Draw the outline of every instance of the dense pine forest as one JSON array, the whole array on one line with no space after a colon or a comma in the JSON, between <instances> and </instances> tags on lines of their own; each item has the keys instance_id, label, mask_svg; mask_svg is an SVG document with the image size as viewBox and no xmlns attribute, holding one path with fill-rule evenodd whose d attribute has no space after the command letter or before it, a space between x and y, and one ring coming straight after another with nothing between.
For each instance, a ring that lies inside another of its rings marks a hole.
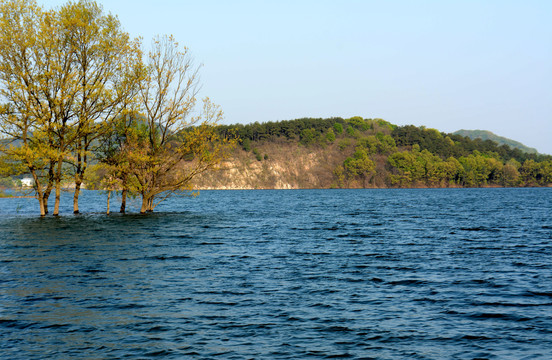
<instances>
[{"instance_id":1,"label":"dense pine forest","mask_svg":"<svg viewBox=\"0 0 552 360\"><path fill-rule=\"evenodd\" d=\"M308 184L297 180L295 187L322 187L349 188L390 187L477 187L500 186L512 187L527 186L550 186L552 182L552 156L525 152L490 140L472 139L460 135L448 134L424 127L394 125L381 119L364 119L359 116L346 119L340 118L318 119L308 118L286 121L221 126L217 129L223 137L236 132L241 147L234 152L234 158L245 158L246 166L255 166L250 160L265 163L264 170L271 169L270 163L285 160L281 155L275 159L273 155L284 152L308 155L312 158L317 158L324 170L308 166L303 175L318 178ZM256 188L273 187L276 182L273 173L272 178L250 186ZM218 178L218 185L224 184L224 171ZM295 175L301 177L301 166ZM233 171L234 176L239 176L239 172ZM211 180L218 177L211 175Z\"/></svg>"}]
</instances>

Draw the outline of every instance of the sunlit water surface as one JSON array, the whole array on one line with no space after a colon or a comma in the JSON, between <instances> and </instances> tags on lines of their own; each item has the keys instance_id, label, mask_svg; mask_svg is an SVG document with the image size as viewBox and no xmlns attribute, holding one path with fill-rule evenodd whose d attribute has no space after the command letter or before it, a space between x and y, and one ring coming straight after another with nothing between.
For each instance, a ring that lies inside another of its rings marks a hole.
<instances>
[{"instance_id":1,"label":"sunlit water surface","mask_svg":"<svg viewBox=\"0 0 552 360\"><path fill-rule=\"evenodd\" d=\"M35 199L0 199L0 357L8 359L102 359L106 358L279 359L320 358L391 359L552 359L552 189L442 189L428 190L203 191L198 198L174 198L159 206L155 214L104 215L105 193L85 192L80 203L84 215L71 215L71 194L65 195L60 218L39 218Z\"/></svg>"}]
</instances>

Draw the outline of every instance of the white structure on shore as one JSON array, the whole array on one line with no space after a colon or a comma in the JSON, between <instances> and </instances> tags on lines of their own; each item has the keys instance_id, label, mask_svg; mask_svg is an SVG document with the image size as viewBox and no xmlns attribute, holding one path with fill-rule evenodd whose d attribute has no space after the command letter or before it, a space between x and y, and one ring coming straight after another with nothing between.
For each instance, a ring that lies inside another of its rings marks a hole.
<instances>
[{"instance_id":1,"label":"white structure on shore","mask_svg":"<svg viewBox=\"0 0 552 360\"><path fill-rule=\"evenodd\" d=\"M25 177L21 179L21 183L22 187L32 187L34 183L34 182L33 178L29 177Z\"/></svg>"}]
</instances>

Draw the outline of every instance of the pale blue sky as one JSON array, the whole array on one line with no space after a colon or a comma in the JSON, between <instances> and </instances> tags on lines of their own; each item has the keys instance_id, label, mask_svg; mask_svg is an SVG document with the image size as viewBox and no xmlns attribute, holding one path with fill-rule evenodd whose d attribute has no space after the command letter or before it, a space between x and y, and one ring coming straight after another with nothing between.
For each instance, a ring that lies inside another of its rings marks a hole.
<instances>
[{"instance_id":1,"label":"pale blue sky","mask_svg":"<svg viewBox=\"0 0 552 360\"><path fill-rule=\"evenodd\" d=\"M399 125L423 125L447 132L463 129L485 129L519 141L552 155L552 1L523 0L393 1L314 0L276 1L183 1L99 0L106 11L118 15L124 28L133 36L141 36L148 43L155 34L173 34L180 43L189 47L197 63L201 63L202 93L221 105L225 113L225 123L243 123L285 120L303 117L362 116L366 118L381 118ZM47 8L63 4L61 0L37 0Z\"/></svg>"}]
</instances>

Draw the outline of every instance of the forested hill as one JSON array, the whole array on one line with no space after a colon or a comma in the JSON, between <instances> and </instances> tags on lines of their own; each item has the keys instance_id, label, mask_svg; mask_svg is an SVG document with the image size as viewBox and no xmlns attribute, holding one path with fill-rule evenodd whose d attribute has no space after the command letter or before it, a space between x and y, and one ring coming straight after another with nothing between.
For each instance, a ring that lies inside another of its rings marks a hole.
<instances>
[{"instance_id":1,"label":"forested hill","mask_svg":"<svg viewBox=\"0 0 552 360\"><path fill-rule=\"evenodd\" d=\"M264 188L361 188L410 187L473 187L496 186L552 186L552 156L525 152L490 140L474 139L456 134L449 134L423 127L394 125L381 119L364 119L359 116L347 119L339 118L320 119L306 118L286 121L219 126L218 131L224 135L233 134L239 137L240 145L218 171L206 173L195 181L197 188L259 189Z\"/></svg>"},{"instance_id":2,"label":"forested hill","mask_svg":"<svg viewBox=\"0 0 552 360\"><path fill-rule=\"evenodd\" d=\"M456 135L466 136L472 139L478 138L484 140L491 140L501 145L505 144L513 148L517 148L525 152L530 153L538 153L538 151L534 148L529 147L517 141L504 137L495 134L490 131L484 130L460 130L452 133Z\"/></svg>"}]
</instances>

